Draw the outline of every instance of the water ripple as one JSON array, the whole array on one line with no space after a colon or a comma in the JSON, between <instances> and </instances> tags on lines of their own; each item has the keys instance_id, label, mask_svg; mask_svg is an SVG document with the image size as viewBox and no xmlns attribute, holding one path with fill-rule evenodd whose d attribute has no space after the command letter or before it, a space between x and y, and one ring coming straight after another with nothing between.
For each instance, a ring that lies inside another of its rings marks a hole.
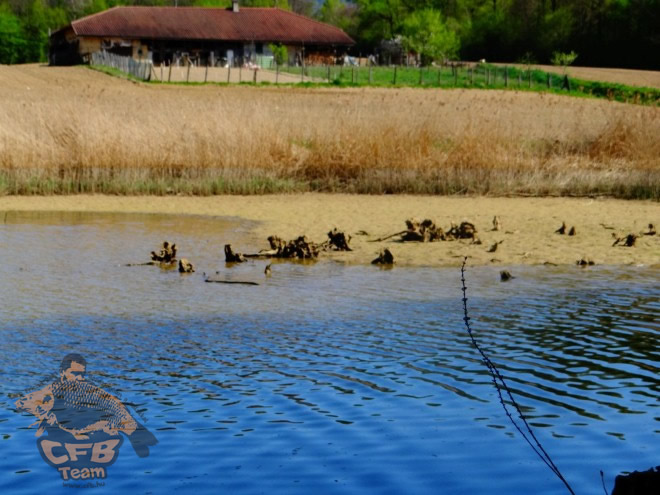
<instances>
[{"instance_id":1,"label":"water ripple","mask_svg":"<svg viewBox=\"0 0 660 495\"><path fill-rule=\"evenodd\" d=\"M12 455L0 460L3 470L17 477L0 482L0 490L30 493L26 483L45 483L57 476L38 457L28 419L13 411L13 400L53 376L63 355L73 350L86 356L91 377L142 416L161 441L149 459L137 459L124 450L112 472L113 490L133 484L134 490L159 492L164 486L215 494L220 487L230 493L436 493L439 483L452 493L539 493L539 479L550 494L562 489L538 463L502 413L492 381L463 330L458 272L448 269L395 269L387 272L367 267L348 267L338 263L278 264L277 274L257 287L236 287L202 283L200 274L185 276L151 267L126 268L121 264L137 261L164 239L174 239L204 271L215 270L263 279L263 264L256 262L235 268L224 267L218 247L234 236L247 235L245 227L231 221L152 216L60 216L53 219L42 216L0 226L2 249L13 262L0 265L2 357L6 367L0 390L0 438ZM516 267L516 283L500 285L496 269L482 268L468 270L469 302L476 338L496 363L543 442L579 493L600 490L599 468L612 476L623 470L643 469L657 462L660 345L658 270L600 267L587 271L568 268ZM50 252L62 253L55 263Z\"/></svg>"}]
</instances>

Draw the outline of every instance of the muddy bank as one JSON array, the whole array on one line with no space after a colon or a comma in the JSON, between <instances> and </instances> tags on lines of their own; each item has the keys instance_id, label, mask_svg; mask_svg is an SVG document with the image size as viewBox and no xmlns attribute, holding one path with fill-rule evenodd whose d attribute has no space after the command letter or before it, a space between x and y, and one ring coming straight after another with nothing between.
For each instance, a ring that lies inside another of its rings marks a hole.
<instances>
[{"instance_id":1,"label":"muddy bank","mask_svg":"<svg viewBox=\"0 0 660 495\"><path fill-rule=\"evenodd\" d=\"M65 211L186 214L238 217L255 222L254 237L264 239L275 233L288 239L304 235L316 242L325 241L329 230L336 228L352 236L350 252L329 252L324 258L350 263L369 264L386 247L394 254L397 266L459 266L464 255L469 256L471 265L552 264L575 264L580 260L592 260L596 264L639 264L660 266L660 235L645 235L649 224L660 225L660 203L647 201L628 201L608 199L444 197L394 195L388 196L372 196L333 194L303 194L295 195L188 197L118 197L112 196L0 197L0 222L5 211ZM369 242L406 229L405 221L410 218L429 219L445 230L463 221L470 221L477 229L479 244L467 239L438 242L400 242L400 235L377 242ZM639 236L633 247L620 243L613 246L614 240L631 234ZM236 245L237 249L247 252L264 246ZM563 223L567 226L566 234L557 233ZM493 222L496 215L499 223L497 231ZM576 235L567 235L572 226Z\"/></svg>"}]
</instances>

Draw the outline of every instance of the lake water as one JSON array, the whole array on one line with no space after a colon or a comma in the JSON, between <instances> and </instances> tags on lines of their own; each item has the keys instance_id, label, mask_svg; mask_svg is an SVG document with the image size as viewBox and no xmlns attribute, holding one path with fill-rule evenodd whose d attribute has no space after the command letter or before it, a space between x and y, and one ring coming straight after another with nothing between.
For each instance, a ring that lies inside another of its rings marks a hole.
<instances>
[{"instance_id":1,"label":"lake water","mask_svg":"<svg viewBox=\"0 0 660 495\"><path fill-rule=\"evenodd\" d=\"M265 278L263 260L228 268L224 262L223 245L263 247L263 242L250 237L249 225L230 219L181 216L0 213L0 296L0 354L4 371L0 378L0 493L73 493L37 452L33 417L16 412L14 400L44 384L57 373L62 356L74 351L86 357L89 378L121 399L159 440L147 458L138 458L126 441L98 493L293 494L557 494L569 492L535 455L506 418L489 375L463 328L459 269L353 266L335 262L273 263L273 276ZM518 278L501 284L497 268L467 268L470 314L476 337L506 378L535 433L577 494L603 494L599 470L603 470L608 491L619 472L647 469L660 463L660 307L659 270L646 267L594 267L586 270L575 267L508 267ZM152 266L122 266L144 260L164 240L176 241L180 255L194 262L199 272L186 275ZM203 271L220 277L259 282L258 286L204 283Z\"/></svg>"}]
</instances>

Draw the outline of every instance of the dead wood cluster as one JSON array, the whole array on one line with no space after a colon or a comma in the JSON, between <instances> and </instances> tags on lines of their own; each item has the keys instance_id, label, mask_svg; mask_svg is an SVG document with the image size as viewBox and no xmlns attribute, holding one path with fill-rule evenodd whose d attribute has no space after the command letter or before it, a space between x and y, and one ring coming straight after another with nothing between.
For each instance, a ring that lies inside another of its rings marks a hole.
<instances>
[{"instance_id":1,"label":"dead wood cluster","mask_svg":"<svg viewBox=\"0 0 660 495\"><path fill-rule=\"evenodd\" d=\"M318 257L320 250L320 246L310 241L307 237L303 235L293 240L285 241L277 236L268 236L268 241L271 247L271 251L263 251L259 254L270 256L277 258L300 259L314 259Z\"/></svg>"},{"instance_id":2,"label":"dead wood cluster","mask_svg":"<svg viewBox=\"0 0 660 495\"><path fill-rule=\"evenodd\" d=\"M471 222L463 221L458 225L452 221L449 230L445 231L431 220L427 218L421 222L415 219L409 219L405 221L408 230L401 232L401 240L404 242L422 242L445 241L460 239L471 239L475 240L477 237L477 231L475 226Z\"/></svg>"},{"instance_id":3,"label":"dead wood cluster","mask_svg":"<svg viewBox=\"0 0 660 495\"><path fill-rule=\"evenodd\" d=\"M625 236L620 237L613 233L614 242L611 246L615 246L619 245L627 247L634 247L638 238L637 234L632 233Z\"/></svg>"},{"instance_id":4,"label":"dead wood cluster","mask_svg":"<svg viewBox=\"0 0 660 495\"><path fill-rule=\"evenodd\" d=\"M334 229L327 234L329 240L324 243L324 247L340 251L352 251L349 245L350 239L351 241L351 236L334 228Z\"/></svg>"},{"instance_id":5,"label":"dead wood cluster","mask_svg":"<svg viewBox=\"0 0 660 495\"><path fill-rule=\"evenodd\" d=\"M171 244L170 245L168 241L164 241L162 247L158 253L154 251L151 252L151 260L155 262L168 264L176 262L176 257L177 251L176 244Z\"/></svg>"},{"instance_id":6,"label":"dead wood cluster","mask_svg":"<svg viewBox=\"0 0 660 495\"><path fill-rule=\"evenodd\" d=\"M253 254L245 254L233 251L230 244L225 245L224 249L226 262L242 262L246 261L250 258L269 258L292 259L316 259L322 251L328 250L347 251L352 251L349 245L351 236L334 228L328 234L328 240L320 244L315 243L310 240L304 235L298 237L292 240L287 241L275 235L270 235L267 240L271 249L266 249Z\"/></svg>"}]
</instances>

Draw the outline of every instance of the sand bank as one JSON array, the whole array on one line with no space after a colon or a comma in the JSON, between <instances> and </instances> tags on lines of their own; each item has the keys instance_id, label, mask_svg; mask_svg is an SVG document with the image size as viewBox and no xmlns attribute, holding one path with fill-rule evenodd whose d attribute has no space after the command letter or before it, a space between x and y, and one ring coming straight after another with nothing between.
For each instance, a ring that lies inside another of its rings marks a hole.
<instances>
[{"instance_id":1,"label":"sand bank","mask_svg":"<svg viewBox=\"0 0 660 495\"><path fill-rule=\"evenodd\" d=\"M645 232L649 223L660 225L660 203L647 201L628 201L608 199L442 197L394 195L390 196L372 196L312 193L295 195L188 197L124 197L108 196L0 197L0 211L60 211L162 213L240 217L255 222L253 232L254 245L229 234L226 241L242 252L254 252L267 247L266 237L273 234L288 239L304 234L315 242L326 240L326 233L334 227L351 235L354 252L332 253L325 257L351 263L368 264L385 246L392 251L399 266L458 266L465 255L469 256L472 265L559 264L574 264L579 258L589 258L597 264L640 264L660 267L660 235L640 236L635 247L613 247L612 233L621 235ZM437 225L447 229L452 221L469 220L476 225L482 244L477 245L464 241L424 243L401 243L394 238L381 242L368 241L406 229L403 221L411 217L433 219ZM576 228L578 234L572 237L553 233L563 222ZM491 231L494 214L499 216L502 226L500 231ZM503 240L495 252L487 252L490 245ZM357 235L363 230L369 235Z\"/></svg>"}]
</instances>

